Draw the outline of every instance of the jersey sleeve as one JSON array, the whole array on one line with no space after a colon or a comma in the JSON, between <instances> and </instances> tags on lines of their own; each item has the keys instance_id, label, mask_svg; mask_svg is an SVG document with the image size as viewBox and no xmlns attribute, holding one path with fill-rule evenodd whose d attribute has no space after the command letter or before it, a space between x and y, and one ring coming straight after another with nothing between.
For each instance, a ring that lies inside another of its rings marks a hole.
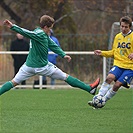
<instances>
[{"instance_id":1,"label":"jersey sleeve","mask_svg":"<svg viewBox=\"0 0 133 133\"><path fill-rule=\"evenodd\" d=\"M109 57L107 58L112 57L114 57L114 50L111 50L107 51L100 51L102 52L101 55L105 57Z\"/></svg>"},{"instance_id":2,"label":"jersey sleeve","mask_svg":"<svg viewBox=\"0 0 133 133\"><path fill-rule=\"evenodd\" d=\"M63 58L66 54L65 53L61 48L61 47L56 44L53 40L49 38L48 41L48 45L49 49Z\"/></svg>"},{"instance_id":3,"label":"jersey sleeve","mask_svg":"<svg viewBox=\"0 0 133 133\"><path fill-rule=\"evenodd\" d=\"M117 38L116 40L117 36L115 36L112 48L112 50L104 51L103 50L101 55L108 58L111 57L113 58L114 57L114 53L116 46L114 45L118 44L116 42Z\"/></svg>"},{"instance_id":4,"label":"jersey sleeve","mask_svg":"<svg viewBox=\"0 0 133 133\"><path fill-rule=\"evenodd\" d=\"M43 33L41 29L36 31L31 31L20 27L14 24L10 29L16 32L21 34L22 35L26 37L34 40L39 41L43 40L43 37L45 36L41 36Z\"/></svg>"}]
</instances>

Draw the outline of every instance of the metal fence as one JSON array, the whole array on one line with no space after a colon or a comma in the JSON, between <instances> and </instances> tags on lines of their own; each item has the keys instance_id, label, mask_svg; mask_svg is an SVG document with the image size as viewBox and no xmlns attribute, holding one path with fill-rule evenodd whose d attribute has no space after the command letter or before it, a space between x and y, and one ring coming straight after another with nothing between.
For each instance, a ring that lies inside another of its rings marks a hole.
<instances>
[{"instance_id":1,"label":"metal fence","mask_svg":"<svg viewBox=\"0 0 133 133\"><path fill-rule=\"evenodd\" d=\"M73 76L78 78L83 81L87 83L91 83L92 82L98 77L100 77L102 81L103 79L103 58L101 58L92 54L93 53L89 54L88 51L92 51L95 49L101 49L107 42L106 37L106 39L101 41L101 35L59 35L57 36L60 42L60 44L63 50L68 51L72 58L72 61L69 63L65 60L60 57L57 58L57 66L65 72ZM11 34L7 34L9 35L3 35L2 38L0 48L1 53L0 56L0 84L3 84L4 82L12 79L14 75L13 61L11 55L10 50L9 52L11 42L14 38L15 40L15 36ZM34 80L39 78L38 75L27 80L26 85L30 87L33 87L33 84ZM62 81L56 80L56 86L61 85L59 86L64 87L67 85L66 83ZM47 87L51 87L50 84L50 80L51 79L47 78ZM2 53L2 51L7 51L7 53ZM77 53L75 54L73 53L77 51Z\"/></svg>"}]
</instances>

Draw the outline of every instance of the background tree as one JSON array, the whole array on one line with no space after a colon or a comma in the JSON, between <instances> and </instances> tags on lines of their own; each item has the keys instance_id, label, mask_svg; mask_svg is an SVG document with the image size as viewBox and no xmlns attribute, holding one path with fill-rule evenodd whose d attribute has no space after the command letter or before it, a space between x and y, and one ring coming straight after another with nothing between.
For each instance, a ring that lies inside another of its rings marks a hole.
<instances>
[{"instance_id":1,"label":"background tree","mask_svg":"<svg viewBox=\"0 0 133 133\"><path fill-rule=\"evenodd\" d=\"M55 25L54 30L58 32L59 34L70 33L84 33L98 34L101 33L109 33L111 26L114 21L119 21L119 18L124 15L128 15L132 17L133 17L133 1L131 0L78 0L37 0L39 1L33 0L4 0L0 0L0 6L7 12L11 19L12 19L18 24L24 27L27 27L31 29L38 25L38 21L40 16L44 14L49 14L49 15L54 17L57 23Z\"/></svg>"},{"instance_id":2,"label":"background tree","mask_svg":"<svg viewBox=\"0 0 133 133\"><path fill-rule=\"evenodd\" d=\"M133 18L133 0L37 0L39 1L33 0L0 0L0 14L1 22L6 18L10 19L22 27L32 30L38 25L38 20L43 14L47 14L55 18L56 22L53 29L56 35L60 42L62 48L66 51L92 51L95 49L108 49L108 39L111 28L112 23L117 21L118 22L120 18L125 15L128 15ZM69 70L72 74L75 70L75 73L80 75L82 72L82 78L87 77L90 72L91 68L90 62L98 63L92 69L96 70L98 65L99 67L98 75L102 67L102 60L97 59L88 58L88 56L82 56L84 55L78 57L78 63L74 62L70 63L68 69L64 65L66 62L63 63L62 59L59 59L60 64L61 68L65 68L69 73ZM9 50L10 43L12 38L11 38L9 29L4 29L2 33L7 34L1 38L2 41L0 46L2 46L2 50ZM72 59L76 60L73 54ZM84 74L82 68L86 68L84 71ZM5 28L3 25L1 29ZM6 64L7 66L11 64ZM81 69L80 64L82 67ZM87 58L87 63L86 61Z\"/></svg>"},{"instance_id":3,"label":"background tree","mask_svg":"<svg viewBox=\"0 0 133 133\"><path fill-rule=\"evenodd\" d=\"M15 1L9 0L1 0L0 2L0 6L7 12L11 19L12 19L16 22L15 23L19 25L30 29L34 29L36 25L37 27L40 16L44 15L42 14L47 14L53 17L54 17L55 20L57 20L62 16L66 14L67 12L71 12L70 4L72 2L67 0L38 0L38 2L35 0L13 0ZM58 22L58 26L63 28L65 33L75 33L76 31L75 24L73 20L69 17L67 17ZM64 25L64 23L69 22L70 20L71 24ZM56 24L55 27L57 27Z\"/></svg>"}]
</instances>

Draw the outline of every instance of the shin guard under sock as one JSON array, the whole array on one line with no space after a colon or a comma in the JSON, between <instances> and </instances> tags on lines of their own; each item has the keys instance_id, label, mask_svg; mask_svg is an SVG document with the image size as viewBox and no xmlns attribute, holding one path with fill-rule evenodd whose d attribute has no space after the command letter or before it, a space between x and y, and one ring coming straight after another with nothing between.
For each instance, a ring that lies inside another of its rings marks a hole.
<instances>
[{"instance_id":1,"label":"shin guard under sock","mask_svg":"<svg viewBox=\"0 0 133 133\"><path fill-rule=\"evenodd\" d=\"M91 88L90 85L88 85L78 79L71 76L68 76L68 77L65 82L66 82L73 87L77 87L88 92L90 92Z\"/></svg>"},{"instance_id":2,"label":"shin guard under sock","mask_svg":"<svg viewBox=\"0 0 133 133\"><path fill-rule=\"evenodd\" d=\"M14 87L11 81L6 82L5 85L4 83L0 89L0 95L1 95L7 91L8 91L12 88Z\"/></svg>"}]
</instances>

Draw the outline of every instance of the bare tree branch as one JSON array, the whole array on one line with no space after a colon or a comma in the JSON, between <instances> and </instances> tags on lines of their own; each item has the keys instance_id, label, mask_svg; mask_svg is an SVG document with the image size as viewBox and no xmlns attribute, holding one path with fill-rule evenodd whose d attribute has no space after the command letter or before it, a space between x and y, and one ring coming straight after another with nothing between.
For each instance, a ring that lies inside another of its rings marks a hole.
<instances>
[{"instance_id":1,"label":"bare tree branch","mask_svg":"<svg viewBox=\"0 0 133 133\"><path fill-rule=\"evenodd\" d=\"M14 12L13 11L7 4L6 6L6 2L5 4L4 0L0 0L0 5L11 17L13 19L18 23L21 23L21 18Z\"/></svg>"},{"instance_id":2,"label":"bare tree branch","mask_svg":"<svg viewBox=\"0 0 133 133\"><path fill-rule=\"evenodd\" d=\"M62 13L63 7L67 2L67 0L62 0L58 5L57 10L54 15L54 19L56 20L56 19L60 18L60 17Z\"/></svg>"},{"instance_id":3,"label":"bare tree branch","mask_svg":"<svg viewBox=\"0 0 133 133\"><path fill-rule=\"evenodd\" d=\"M57 23L63 19L69 16L70 16L75 13L82 11L83 10L75 10L77 11L72 11L72 12L64 15L55 21L55 23Z\"/></svg>"}]
</instances>

